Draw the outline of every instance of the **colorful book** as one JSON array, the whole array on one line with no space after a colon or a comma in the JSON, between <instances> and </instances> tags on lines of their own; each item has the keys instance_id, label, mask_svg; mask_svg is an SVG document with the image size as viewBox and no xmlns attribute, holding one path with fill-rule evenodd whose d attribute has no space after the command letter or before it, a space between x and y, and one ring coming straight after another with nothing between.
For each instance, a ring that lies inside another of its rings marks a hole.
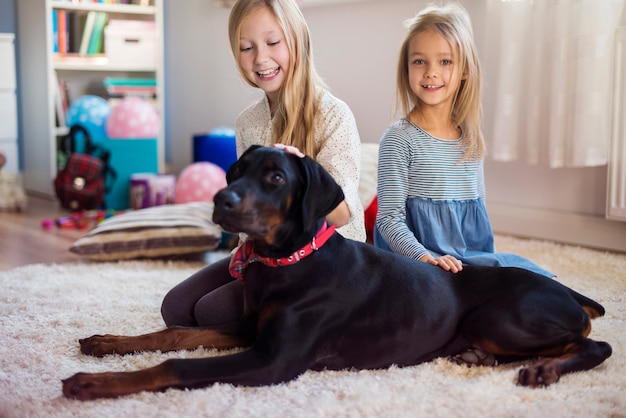
<instances>
[{"instance_id":1,"label":"colorful book","mask_svg":"<svg viewBox=\"0 0 626 418\"><path fill-rule=\"evenodd\" d=\"M61 91L61 87L57 73L54 70L54 78L55 100L55 106L57 126L62 127L67 127L66 120L66 113L63 101L64 101L63 96Z\"/></svg>"},{"instance_id":2,"label":"colorful book","mask_svg":"<svg viewBox=\"0 0 626 418\"><path fill-rule=\"evenodd\" d=\"M52 23L52 48L54 53L58 53L58 10L53 8L52 13Z\"/></svg>"},{"instance_id":3,"label":"colorful book","mask_svg":"<svg viewBox=\"0 0 626 418\"><path fill-rule=\"evenodd\" d=\"M156 87L157 83L155 78L136 78L114 77L106 77L103 81L104 87L111 87L132 86L139 87Z\"/></svg>"},{"instance_id":4,"label":"colorful book","mask_svg":"<svg viewBox=\"0 0 626 418\"><path fill-rule=\"evenodd\" d=\"M104 28L106 24L108 17L107 13L103 12L97 12L96 17L94 23L93 29L88 48L88 54L93 55L102 52L103 36L104 32Z\"/></svg>"},{"instance_id":5,"label":"colorful book","mask_svg":"<svg viewBox=\"0 0 626 418\"><path fill-rule=\"evenodd\" d=\"M90 41L94 26L97 13L94 11L89 11L86 20L81 40L79 52L82 55L87 55L89 47Z\"/></svg>"},{"instance_id":6,"label":"colorful book","mask_svg":"<svg viewBox=\"0 0 626 418\"><path fill-rule=\"evenodd\" d=\"M57 19L58 41L58 53L64 55L68 53L69 40L68 37L68 16L66 10L57 10Z\"/></svg>"},{"instance_id":7,"label":"colorful book","mask_svg":"<svg viewBox=\"0 0 626 418\"><path fill-rule=\"evenodd\" d=\"M112 97L140 96L141 97L155 97L157 93L156 87L148 87L126 86L113 86L106 89L109 96Z\"/></svg>"}]
</instances>

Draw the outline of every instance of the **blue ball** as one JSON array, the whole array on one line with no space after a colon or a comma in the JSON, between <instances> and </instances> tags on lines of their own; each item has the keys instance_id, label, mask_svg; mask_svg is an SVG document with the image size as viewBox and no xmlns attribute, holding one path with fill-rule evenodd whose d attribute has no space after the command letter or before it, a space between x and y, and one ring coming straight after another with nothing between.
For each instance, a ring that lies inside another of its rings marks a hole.
<instances>
[{"instance_id":1,"label":"blue ball","mask_svg":"<svg viewBox=\"0 0 626 418\"><path fill-rule=\"evenodd\" d=\"M98 141L98 140L107 139L106 128L106 121L111 111L111 107L107 101L99 96L89 95L84 95L73 101L70 105L67 116L67 123L68 127L79 125L85 128L93 140Z\"/></svg>"}]
</instances>

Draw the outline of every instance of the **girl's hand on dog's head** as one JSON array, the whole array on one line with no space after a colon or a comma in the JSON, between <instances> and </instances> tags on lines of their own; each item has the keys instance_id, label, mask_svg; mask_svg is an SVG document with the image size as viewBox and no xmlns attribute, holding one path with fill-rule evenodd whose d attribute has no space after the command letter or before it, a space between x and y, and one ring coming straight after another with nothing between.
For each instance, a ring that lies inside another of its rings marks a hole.
<instances>
[{"instance_id":1,"label":"girl's hand on dog's head","mask_svg":"<svg viewBox=\"0 0 626 418\"><path fill-rule=\"evenodd\" d=\"M277 143L272 146L275 148L280 149L297 156L301 158L304 158L305 156L297 147L286 145L279 143Z\"/></svg>"}]
</instances>

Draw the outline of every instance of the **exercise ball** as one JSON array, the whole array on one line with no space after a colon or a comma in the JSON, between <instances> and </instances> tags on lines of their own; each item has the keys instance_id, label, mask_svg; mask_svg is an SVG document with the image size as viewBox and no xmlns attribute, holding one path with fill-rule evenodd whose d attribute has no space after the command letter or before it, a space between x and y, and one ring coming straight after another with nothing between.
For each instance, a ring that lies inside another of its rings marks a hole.
<instances>
[{"instance_id":1,"label":"exercise ball","mask_svg":"<svg viewBox=\"0 0 626 418\"><path fill-rule=\"evenodd\" d=\"M197 162L186 167L179 176L176 184L175 195L175 203L179 204L184 203L200 201L213 203L213 198L216 193L227 185L226 179L226 175L223 169L213 163L205 162Z\"/></svg>"},{"instance_id":2,"label":"exercise ball","mask_svg":"<svg viewBox=\"0 0 626 418\"><path fill-rule=\"evenodd\" d=\"M159 115L153 106L145 100L138 97L131 97L123 98L112 110L106 123L106 132L109 138L114 139L144 139L157 138L159 131Z\"/></svg>"},{"instance_id":3,"label":"exercise ball","mask_svg":"<svg viewBox=\"0 0 626 418\"><path fill-rule=\"evenodd\" d=\"M106 139L107 137L105 125L111 112L111 108L108 102L104 99L98 96L90 95L84 95L75 100L70 104L67 115L67 126L71 127L75 125L79 125L85 128L93 140Z\"/></svg>"}]
</instances>

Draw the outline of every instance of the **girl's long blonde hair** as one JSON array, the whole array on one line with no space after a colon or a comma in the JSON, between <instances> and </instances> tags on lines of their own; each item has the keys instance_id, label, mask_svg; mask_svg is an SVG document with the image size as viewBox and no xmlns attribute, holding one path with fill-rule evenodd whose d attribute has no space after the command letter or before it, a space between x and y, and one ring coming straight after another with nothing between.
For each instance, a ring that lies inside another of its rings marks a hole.
<instances>
[{"instance_id":1,"label":"girl's long blonde hair","mask_svg":"<svg viewBox=\"0 0 626 418\"><path fill-rule=\"evenodd\" d=\"M325 85L315 70L309 28L298 6L294 0L239 0L234 4L229 17L229 36L232 51L239 70L244 80L254 87L259 87L247 78L241 66L239 57L240 51L240 29L243 19L251 12L261 7L265 7L273 14L282 30L290 53L290 66L283 85L279 93L279 99L272 118L274 137L274 143L280 143L294 146L315 159L320 148L315 140L315 120L318 112L319 96Z\"/></svg>"},{"instance_id":2,"label":"girl's long blonde hair","mask_svg":"<svg viewBox=\"0 0 626 418\"><path fill-rule=\"evenodd\" d=\"M468 77L461 82L452 107L451 120L464 131L462 142L465 149L463 159L475 160L484 158L486 154L486 148L480 126L481 120L481 73L479 60L474 41L470 18L466 10L455 2L442 6L432 5L424 9L413 18L407 22L409 29L401 48L397 69L397 106L407 116L415 106L419 108L420 102L410 86L408 72L409 46L413 37L427 29L433 29L447 40L457 55L454 59L462 64L457 70Z\"/></svg>"}]
</instances>

